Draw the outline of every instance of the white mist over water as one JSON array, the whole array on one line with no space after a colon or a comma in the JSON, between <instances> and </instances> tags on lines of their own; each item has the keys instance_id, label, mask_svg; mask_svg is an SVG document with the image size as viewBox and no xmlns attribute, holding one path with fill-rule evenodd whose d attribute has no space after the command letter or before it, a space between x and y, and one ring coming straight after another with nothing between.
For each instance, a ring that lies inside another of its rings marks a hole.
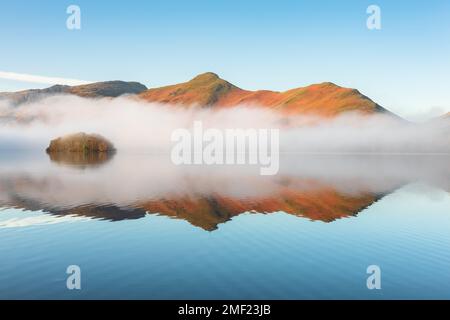
<instances>
[{"instance_id":1,"label":"white mist over water","mask_svg":"<svg viewBox=\"0 0 450 320\"><path fill-rule=\"evenodd\" d=\"M170 162L170 157L163 155L132 155L119 153L107 162L96 166L79 166L62 162L51 162L45 154L18 155L11 159L0 157L0 197L0 202L7 202L5 198L11 190L20 190L20 194L24 194L62 205L93 203L118 203L125 205L134 203L141 199L163 199L167 197L192 197L218 195L234 198L258 198L277 195L286 189L308 192L325 189L331 189L339 193L353 196L367 193L382 194L411 183L419 182L450 192L450 171L448 156L365 155L283 155L280 159L280 171L275 176L261 176L256 168L249 165L237 166L176 166Z\"/></svg>"},{"instance_id":2,"label":"white mist over water","mask_svg":"<svg viewBox=\"0 0 450 320\"><path fill-rule=\"evenodd\" d=\"M179 128L191 129L194 121L202 121L205 127L221 129L237 129L244 128L263 129L280 128L280 152L285 153L307 152L358 153L450 153L450 124L438 121L431 121L425 124L414 124L385 115L376 115L364 116L356 114L347 114L330 119L307 116L287 116L262 107L250 106L239 106L224 109L192 108L143 102L127 97L112 99L107 98L97 99L82 98L70 95L49 96L37 102L12 107L6 100L0 101L0 148L8 148L22 146L44 149L51 139L80 131L100 134L112 141L119 151L129 150L159 153L168 152L173 145L170 139L173 130Z\"/></svg>"}]
</instances>

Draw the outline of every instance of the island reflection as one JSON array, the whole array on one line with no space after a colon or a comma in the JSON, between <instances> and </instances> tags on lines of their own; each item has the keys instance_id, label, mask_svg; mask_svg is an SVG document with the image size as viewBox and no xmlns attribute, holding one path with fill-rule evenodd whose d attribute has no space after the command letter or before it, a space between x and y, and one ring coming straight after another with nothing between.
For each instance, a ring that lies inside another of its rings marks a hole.
<instances>
[{"instance_id":1,"label":"island reflection","mask_svg":"<svg viewBox=\"0 0 450 320\"><path fill-rule=\"evenodd\" d=\"M52 152L47 154L51 161L57 164L69 166L78 168L83 169L89 167L102 165L108 162L114 157L115 153L113 152Z\"/></svg>"}]
</instances>

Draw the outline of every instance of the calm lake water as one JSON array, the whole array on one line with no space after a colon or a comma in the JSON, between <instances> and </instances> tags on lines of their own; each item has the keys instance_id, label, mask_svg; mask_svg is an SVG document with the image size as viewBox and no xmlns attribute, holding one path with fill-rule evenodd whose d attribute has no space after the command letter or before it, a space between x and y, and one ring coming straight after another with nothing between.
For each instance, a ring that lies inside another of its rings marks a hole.
<instances>
[{"instance_id":1,"label":"calm lake water","mask_svg":"<svg viewBox=\"0 0 450 320\"><path fill-rule=\"evenodd\" d=\"M176 167L164 156L118 154L111 159L49 158L46 154L13 154L0 156L0 298L5 299L129 299L384 299L399 298L450 299L450 156L365 156L297 155L283 158L277 176L260 176L256 167ZM81 267L81 290L68 290L66 269L70 264ZM368 290L366 268L377 264L381 270L381 290Z\"/></svg>"}]
</instances>

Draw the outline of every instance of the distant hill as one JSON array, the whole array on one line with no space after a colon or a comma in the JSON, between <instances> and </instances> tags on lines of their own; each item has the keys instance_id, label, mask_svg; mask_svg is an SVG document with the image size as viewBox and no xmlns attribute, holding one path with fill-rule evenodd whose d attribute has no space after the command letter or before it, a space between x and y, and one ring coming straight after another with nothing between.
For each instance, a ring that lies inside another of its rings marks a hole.
<instances>
[{"instance_id":1,"label":"distant hill","mask_svg":"<svg viewBox=\"0 0 450 320\"><path fill-rule=\"evenodd\" d=\"M445 114L440 116L440 117L432 119L431 123L433 123L441 126L442 129L445 130L446 133L450 133L450 112L449 112Z\"/></svg>"},{"instance_id":2,"label":"distant hill","mask_svg":"<svg viewBox=\"0 0 450 320\"><path fill-rule=\"evenodd\" d=\"M139 94L140 98L150 102L177 104L188 106L217 107L228 107L242 104L263 106L289 113L315 114L323 116L334 116L343 112L355 111L367 114L382 112L390 113L388 111L355 89L344 88L329 82L322 83L294 89L283 92L279 92L266 90L252 91L242 89L222 79L218 75L209 72L197 76L188 82L157 88L149 89Z\"/></svg>"},{"instance_id":3,"label":"distant hill","mask_svg":"<svg viewBox=\"0 0 450 320\"><path fill-rule=\"evenodd\" d=\"M126 94L138 94L148 89L146 86L140 83L136 82L114 81L108 81L106 82L100 82L84 85L69 87L67 92L73 94L83 97L117 97Z\"/></svg>"},{"instance_id":4,"label":"distant hill","mask_svg":"<svg viewBox=\"0 0 450 320\"><path fill-rule=\"evenodd\" d=\"M450 112L449 112L433 118L432 118L425 122L424 124L439 125L439 124L445 127L448 127L450 124Z\"/></svg>"},{"instance_id":5,"label":"distant hill","mask_svg":"<svg viewBox=\"0 0 450 320\"><path fill-rule=\"evenodd\" d=\"M147 87L137 82L113 81L107 81L105 82L98 82L90 84L75 86L55 85L51 87L43 89L34 89L15 92L10 92L0 93L0 99L9 99L16 105L28 102L33 102L49 95L62 94L71 94L83 97L117 97L126 94L138 94L148 89Z\"/></svg>"},{"instance_id":6,"label":"distant hill","mask_svg":"<svg viewBox=\"0 0 450 320\"><path fill-rule=\"evenodd\" d=\"M13 104L18 105L27 102L31 102L39 99L45 96L55 94L61 94L66 92L69 87L70 86L56 85L51 87L43 89L34 89L26 90L15 92L0 92L0 99L6 99L10 100Z\"/></svg>"}]
</instances>

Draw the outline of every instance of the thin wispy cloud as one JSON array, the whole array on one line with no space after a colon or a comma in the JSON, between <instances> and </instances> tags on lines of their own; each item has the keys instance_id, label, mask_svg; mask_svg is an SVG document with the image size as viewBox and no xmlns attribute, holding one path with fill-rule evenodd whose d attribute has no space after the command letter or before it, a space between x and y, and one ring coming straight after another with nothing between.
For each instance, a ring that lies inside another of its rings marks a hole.
<instances>
[{"instance_id":1,"label":"thin wispy cloud","mask_svg":"<svg viewBox=\"0 0 450 320\"><path fill-rule=\"evenodd\" d=\"M25 82L45 84L54 85L58 84L63 85L79 85L91 83L90 81L86 81L82 80L66 78L52 77L43 76L18 73L12 72L0 71L0 79L19 81Z\"/></svg>"}]
</instances>

